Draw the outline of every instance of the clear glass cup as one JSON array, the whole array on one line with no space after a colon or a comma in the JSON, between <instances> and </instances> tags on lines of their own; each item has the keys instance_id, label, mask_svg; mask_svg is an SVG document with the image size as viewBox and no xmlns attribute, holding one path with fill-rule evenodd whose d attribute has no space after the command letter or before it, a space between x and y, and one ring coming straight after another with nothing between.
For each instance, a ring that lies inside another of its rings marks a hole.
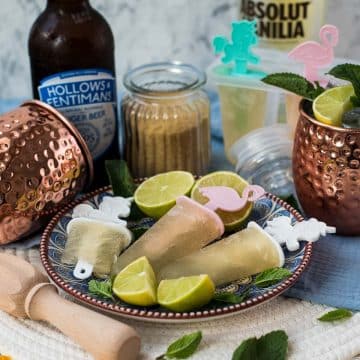
<instances>
[{"instance_id":1,"label":"clear glass cup","mask_svg":"<svg viewBox=\"0 0 360 360\"><path fill-rule=\"evenodd\" d=\"M255 130L240 139L232 146L231 150L232 156L237 159L236 172L250 183L260 185L267 191L282 198L286 198L294 193L294 188L292 174L292 149L293 143L289 126L285 124L279 124Z\"/></svg>"},{"instance_id":2,"label":"clear glass cup","mask_svg":"<svg viewBox=\"0 0 360 360\"><path fill-rule=\"evenodd\" d=\"M192 66L186 64L166 62L146 65L136 68L125 75L124 84L128 91L122 100L121 107L125 138L124 155L134 176L139 177L151 176L158 173L174 170L185 170L200 175L206 173L210 159L210 104L207 96L202 87L206 81L206 75Z\"/></svg>"}]
</instances>

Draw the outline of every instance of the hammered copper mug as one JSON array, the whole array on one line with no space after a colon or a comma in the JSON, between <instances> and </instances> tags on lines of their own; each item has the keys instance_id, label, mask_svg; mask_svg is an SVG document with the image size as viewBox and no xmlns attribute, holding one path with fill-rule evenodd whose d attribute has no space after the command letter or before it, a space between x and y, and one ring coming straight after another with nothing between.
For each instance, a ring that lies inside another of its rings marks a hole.
<instances>
[{"instance_id":1,"label":"hammered copper mug","mask_svg":"<svg viewBox=\"0 0 360 360\"><path fill-rule=\"evenodd\" d=\"M47 222L52 215L73 199L85 186L91 182L93 171L92 158L84 140L74 126L55 109L39 101L27 101L19 107L0 116L0 245L15 241L37 230Z\"/></svg>"},{"instance_id":2,"label":"hammered copper mug","mask_svg":"<svg viewBox=\"0 0 360 360\"><path fill-rule=\"evenodd\" d=\"M300 114L296 129L293 152L293 174L295 187L298 199L307 217L314 217L336 227L337 233L347 235L360 235L360 129L346 129L320 123L311 116L311 103L305 100L300 103Z\"/></svg>"}]
</instances>

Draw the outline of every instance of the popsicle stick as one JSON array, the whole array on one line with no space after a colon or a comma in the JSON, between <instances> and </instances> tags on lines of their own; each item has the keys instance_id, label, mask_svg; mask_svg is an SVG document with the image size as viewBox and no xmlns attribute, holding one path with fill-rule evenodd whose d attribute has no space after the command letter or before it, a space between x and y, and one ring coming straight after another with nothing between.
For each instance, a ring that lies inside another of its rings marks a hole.
<instances>
[{"instance_id":1,"label":"popsicle stick","mask_svg":"<svg viewBox=\"0 0 360 360\"><path fill-rule=\"evenodd\" d=\"M79 259L73 271L73 274L75 278L82 280L89 278L92 274L94 266L86 261L82 259Z\"/></svg>"}]
</instances>

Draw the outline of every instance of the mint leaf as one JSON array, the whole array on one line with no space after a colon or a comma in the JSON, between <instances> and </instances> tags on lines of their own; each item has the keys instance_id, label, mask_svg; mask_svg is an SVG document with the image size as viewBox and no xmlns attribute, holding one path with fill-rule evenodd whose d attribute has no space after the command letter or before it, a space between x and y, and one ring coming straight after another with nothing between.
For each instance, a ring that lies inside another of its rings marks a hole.
<instances>
[{"instance_id":1,"label":"mint leaf","mask_svg":"<svg viewBox=\"0 0 360 360\"><path fill-rule=\"evenodd\" d=\"M138 226L136 227L132 229L131 228L131 233L132 232L134 236L134 240L136 240L142 236L147 230L149 230L150 227L142 226Z\"/></svg>"},{"instance_id":2,"label":"mint leaf","mask_svg":"<svg viewBox=\"0 0 360 360\"><path fill-rule=\"evenodd\" d=\"M242 342L240 346L233 352L232 360L285 360L288 349L288 337L283 330L278 330L269 333L259 338L250 338Z\"/></svg>"},{"instance_id":3,"label":"mint leaf","mask_svg":"<svg viewBox=\"0 0 360 360\"><path fill-rule=\"evenodd\" d=\"M255 338L250 338L248 339L243 341L239 347L234 351L232 358L232 360L256 360L257 358L257 344L258 340Z\"/></svg>"},{"instance_id":4,"label":"mint leaf","mask_svg":"<svg viewBox=\"0 0 360 360\"><path fill-rule=\"evenodd\" d=\"M104 298L109 298L113 300L114 300L114 298L112 292L112 281L109 279L104 281L90 280L88 284L88 288L90 293Z\"/></svg>"},{"instance_id":5,"label":"mint leaf","mask_svg":"<svg viewBox=\"0 0 360 360\"><path fill-rule=\"evenodd\" d=\"M291 73L276 73L268 75L261 80L267 84L282 88L286 90L294 93L300 96L308 99L313 100L323 92L326 90L317 84L315 85L313 84L303 77L299 75Z\"/></svg>"},{"instance_id":6,"label":"mint leaf","mask_svg":"<svg viewBox=\"0 0 360 360\"><path fill-rule=\"evenodd\" d=\"M355 96L351 96L350 99L351 102L354 107L360 107L360 98L359 98Z\"/></svg>"},{"instance_id":7,"label":"mint leaf","mask_svg":"<svg viewBox=\"0 0 360 360\"><path fill-rule=\"evenodd\" d=\"M359 106L360 100L360 65L352 64L346 63L348 64L344 64L338 65L333 68L329 71L329 74L335 77L340 79L350 81L353 86L356 97L352 97L351 100L354 106Z\"/></svg>"},{"instance_id":8,"label":"mint leaf","mask_svg":"<svg viewBox=\"0 0 360 360\"><path fill-rule=\"evenodd\" d=\"M143 214L143 213L139 208L135 202L132 202L131 205L130 214L128 218L128 220L133 221L137 221L142 219L147 216Z\"/></svg>"},{"instance_id":9,"label":"mint leaf","mask_svg":"<svg viewBox=\"0 0 360 360\"><path fill-rule=\"evenodd\" d=\"M195 352L199 345L201 341L202 337L202 331L198 331L190 334L185 335L174 342L169 346L165 354L161 355L155 359L157 360L171 358L181 359L185 359L191 356Z\"/></svg>"},{"instance_id":10,"label":"mint leaf","mask_svg":"<svg viewBox=\"0 0 360 360\"><path fill-rule=\"evenodd\" d=\"M353 313L346 309L335 309L337 310L333 310L325 314L318 318L319 321L328 322L330 322L345 319L352 317Z\"/></svg>"},{"instance_id":11,"label":"mint leaf","mask_svg":"<svg viewBox=\"0 0 360 360\"><path fill-rule=\"evenodd\" d=\"M288 337L286 333L282 330L278 330L269 333L263 336L258 340L257 347L257 360L285 360L288 349Z\"/></svg>"},{"instance_id":12,"label":"mint leaf","mask_svg":"<svg viewBox=\"0 0 360 360\"><path fill-rule=\"evenodd\" d=\"M106 160L105 163L106 171L111 185L113 190L114 196L130 197L134 194L135 190L135 185L131 174L128 168L127 163L123 160Z\"/></svg>"},{"instance_id":13,"label":"mint leaf","mask_svg":"<svg viewBox=\"0 0 360 360\"><path fill-rule=\"evenodd\" d=\"M300 207L294 195L290 195L287 197L279 197L293 207L296 210L300 213L302 213L302 210L301 212Z\"/></svg>"},{"instance_id":14,"label":"mint leaf","mask_svg":"<svg viewBox=\"0 0 360 360\"><path fill-rule=\"evenodd\" d=\"M292 275L291 271L287 269L283 268L273 268L271 269L265 270L265 271L257 275L255 279L254 285L260 288L263 288L271 286Z\"/></svg>"},{"instance_id":15,"label":"mint leaf","mask_svg":"<svg viewBox=\"0 0 360 360\"><path fill-rule=\"evenodd\" d=\"M234 304L238 304L244 301L249 295L249 289L247 289L243 294L239 295L232 293L228 292L224 292L216 293L213 298L214 301L228 303Z\"/></svg>"}]
</instances>

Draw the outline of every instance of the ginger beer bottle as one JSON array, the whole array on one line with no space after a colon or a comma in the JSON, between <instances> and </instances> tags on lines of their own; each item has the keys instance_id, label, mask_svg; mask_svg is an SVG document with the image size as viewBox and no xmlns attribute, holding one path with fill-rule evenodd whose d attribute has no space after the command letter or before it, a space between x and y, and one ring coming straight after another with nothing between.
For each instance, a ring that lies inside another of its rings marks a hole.
<instances>
[{"instance_id":1,"label":"ginger beer bottle","mask_svg":"<svg viewBox=\"0 0 360 360\"><path fill-rule=\"evenodd\" d=\"M106 184L106 176L104 168L104 160L119 157L117 112L116 107L116 89L114 55L114 39L111 29L105 20L90 4L88 0L48 0L45 10L39 15L32 27L28 43L31 67L33 96L56 108L75 124L87 143L94 160L95 172L94 186Z\"/></svg>"}]
</instances>

